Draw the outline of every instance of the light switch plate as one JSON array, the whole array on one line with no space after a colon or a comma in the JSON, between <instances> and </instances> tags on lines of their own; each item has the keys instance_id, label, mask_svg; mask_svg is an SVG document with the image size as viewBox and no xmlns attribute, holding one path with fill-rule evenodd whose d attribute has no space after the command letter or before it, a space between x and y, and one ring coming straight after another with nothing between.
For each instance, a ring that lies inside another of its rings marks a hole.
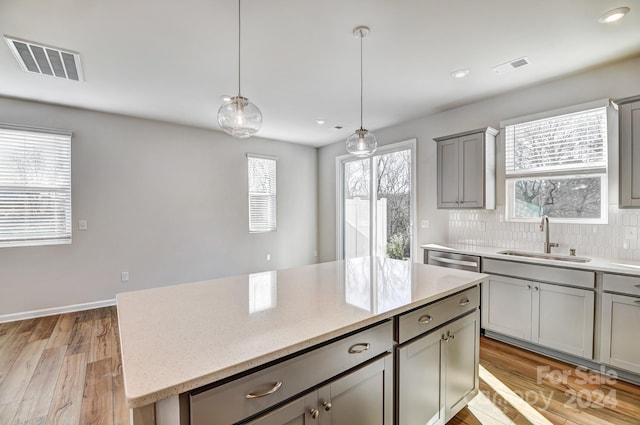
<instances>
[{"instance_id":1,"label":"light switch plate","mask_svg":"<svg viewBox=\"0 0 640 425\"><path fill-rule=\"evenodd\" d=\"M79 220L78 223L78 229L81 231L86 231L88 228L88 224L87 220Z\"/></svg>"},{"instance_id":2,"label":"light switch plate","mask_svg":"<svg viewBox=\"0 0 640 425\"><path fill-rule=\"evenodd\" d=\"M421 220L421 228L426 229L428 229L430 225L430 223L428 219L425 219Z\"/></svg>"}]
</instances>

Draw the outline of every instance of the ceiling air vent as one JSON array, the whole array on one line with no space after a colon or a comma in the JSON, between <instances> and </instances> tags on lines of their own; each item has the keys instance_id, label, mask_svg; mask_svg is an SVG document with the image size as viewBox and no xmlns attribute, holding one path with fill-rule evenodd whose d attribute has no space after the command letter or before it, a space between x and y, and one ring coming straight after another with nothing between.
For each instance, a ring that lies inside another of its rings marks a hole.
<instances>
[{"instance_id":1,"label":"ceiling air vent","mask_svg":"<svg viewBox=\"0 0 640 425\"><path fill-rule=\"evenodd\" d=\"M83 79L80 63L80 57L79 53L63 50L53 47L13 38L5 35L5 39L11 50L23 70L30 72L62 78L74 81L82 81Z\"/></svg>"},{"instance_id":2,"label":"ceiling air vent","mask_svg":"<svg viewBox=\"0 0 640 425\"><path fill-rule=\"evenodd\" d=\"M515 59L509 62L494 67L491 69L498 74L502 74L524 66L530 63L527 57L523 57L521 58Z\"/></svg>"}]
</instances>

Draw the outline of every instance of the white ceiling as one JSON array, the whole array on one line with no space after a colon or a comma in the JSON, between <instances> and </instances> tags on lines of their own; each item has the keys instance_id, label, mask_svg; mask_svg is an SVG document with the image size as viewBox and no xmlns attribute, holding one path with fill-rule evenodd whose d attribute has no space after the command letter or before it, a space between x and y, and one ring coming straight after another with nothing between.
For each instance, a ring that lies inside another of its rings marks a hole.
<instances>
[{"instance_id":1,"label":"white ceiling","mask_svg":"<svg viewBox=\"0 0 640 425\"><path fill-rule=\"evenodd\" d=\"M640 54L640 1L634 0L262 0L242 0L242 93L261 108L265 122L258 136L317 146L345 139L359 124L359 40L351 34L355 25L368 25L372 32L364 41L364 127L374 130L616 60ZM74 0L0 1L0 31L6 35L80 52L85 81L79 83L23 72L5 43L0 45L0 95L28 99L217 129L216 114L223 94L237 93L237 0L120 0L98 1ZM532 64L501 76L491 71L492 67L526 55ZM631 12L620 22L604 25L596 21L607 10L623 6L631 7ZM452 79L450 71L466 67L472 71L466 79ZM314 122L320 116L328 121L323 127ZM330 129L336 125L344 126L343 130Z\"/></svg>"}]
</instances>

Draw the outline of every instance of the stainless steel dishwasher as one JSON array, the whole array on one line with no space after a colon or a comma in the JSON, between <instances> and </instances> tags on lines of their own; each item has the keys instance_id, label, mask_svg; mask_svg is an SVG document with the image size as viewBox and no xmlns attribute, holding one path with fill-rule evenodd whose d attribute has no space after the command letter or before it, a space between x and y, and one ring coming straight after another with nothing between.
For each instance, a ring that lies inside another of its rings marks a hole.
<instances>
[{"instance_id":1,"label":"stainless steel dishwasher","mask_svg":"<svg viewBox=\"0 0 640 425\"><path fill-rule=\"evenodd\" d=\"M424 257L425 263L438 266L470 271L480 272L480 257L471 255L459 254L445 251L427 250L426 249Z\"/></svg>"}]
</instances>

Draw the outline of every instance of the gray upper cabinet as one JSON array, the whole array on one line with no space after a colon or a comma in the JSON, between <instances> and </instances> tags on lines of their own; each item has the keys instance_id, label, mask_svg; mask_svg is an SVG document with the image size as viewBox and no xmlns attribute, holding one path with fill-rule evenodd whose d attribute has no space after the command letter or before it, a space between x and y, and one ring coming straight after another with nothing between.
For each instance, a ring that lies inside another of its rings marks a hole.
<instances>
[{"instance_id":1,"label":"gray upper cabinet","mask_svg":"<svg viewBox=\"0 0 640 425\"><path fill-rule=\"evenodd\" d=\"M619 108L619 113L620 169L620 207L640 207L640 96L635 96L617 101Z\"/></svg>"},{"instance_id":2,"label":"gray upper cabinet","mask_svg":"<svg viewBox=\"0 0 640 425\"><path fill-rule=\"evenodd\" d=\"M489 127L434 139L437 143L437 207L441 209L464 208L477 208L495 209L495 139L498 131Z\"/></svg>"}]
</instances>

